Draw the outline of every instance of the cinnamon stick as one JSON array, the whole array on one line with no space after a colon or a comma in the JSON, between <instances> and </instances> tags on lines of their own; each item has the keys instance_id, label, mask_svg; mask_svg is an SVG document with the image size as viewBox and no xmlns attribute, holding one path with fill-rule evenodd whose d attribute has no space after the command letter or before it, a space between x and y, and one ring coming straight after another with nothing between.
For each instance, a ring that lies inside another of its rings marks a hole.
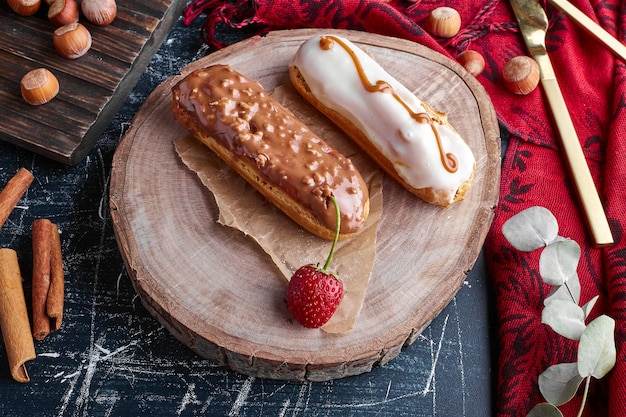
<instances>
[{"instance_id":1,"label":"cinnamon stick","mask_svg":"<svg viewBox=\"0 0 626 417\"><path fill-rule=\"evenodd\" d=\"M12 377L19 382L26 382L30 380L24 363L36 357L22 284L22 279L16 252L12 249L2 248L0 252L0 326Z\"/></svg>"},{"instance_id":2,"label":"cinnamon stick","mask_svg":"<svg viewBox=\"0 0 626 417\"><path fill-rule=\"evenodd\" d=\"M60 329L63 316L64 300L64 275L61 244L59 232L57 225L52 222L51 243L50 268L50 283L47 300L47 314L51 322L51 330L55 331Z\"/></svg>"},{"instance_id":3,"label":"cinnamon stick","mask_svg":"<svg viewBox=\"0 0 626 417\"><path fill-rule=\"evenodd\" d=\"M32 182L34 178L32 174L26 168L20 168L16 174L10 179L0 193L0 228L3 226L8 217Z\"/></svg>"},{"instance_id":4,"label":"cinnamon stick","mask_svg":"<svg viewBox=\"0 0 626 417\"><path fill-rule=\"evenodd\" d=\"M33 337L37 340L42 340L50 333L51 329L50 320L47 314L47 301L50 284L51 262L52 230L52 223L47 219L38 219L32 222L32 248L33 252L32 275L32 295Z\"/></svg>"}]
</instances>

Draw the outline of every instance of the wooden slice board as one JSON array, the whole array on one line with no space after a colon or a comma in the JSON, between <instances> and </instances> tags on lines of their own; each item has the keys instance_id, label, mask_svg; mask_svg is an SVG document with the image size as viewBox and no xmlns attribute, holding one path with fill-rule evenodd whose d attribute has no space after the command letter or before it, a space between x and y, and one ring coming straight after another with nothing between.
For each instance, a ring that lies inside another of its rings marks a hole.
<instances>
[{"instance_id":1,"label":"wooden slice board","mask_svg":"<svg viewBox=\"0 0 626 417\"><path fill-rule=\"evenodd\" d=\"M212 195L180 161L171 142L186 134L171 114L171 88L178 77L169 78L154 91L141 108L115 154L110 187L110 207L118 242L134 285L146 308L173 334L200 355L244 374L287 380L325 380L368 372L375 364L384 364L399 354L403 346L410 344L455 295L478 257L491 221L498 196L500 171L500 142L496 116L490 101L480 84L456 63L420 45L402 40L359 32L325 30L345 36L368 50L389 72L437 108L447 112L450 120L467 140L477 159L476 178L465 200L446 209L421 202L389 179L384 180L383 213L377 236L377 254L364 305L353 329L344 335L332 335L319 330L305 329L291 320L285 302L286 282L266 255L248 237L216 222L218 214ZM236 44L192 63L183 72L218 63L227 63L250 78L259 80L268 91L288 82L287 65L300 44L319 30L303 29L275 32Z\"/></svg>"},{"instance_id":2,"label":"wooden slice board","mask_svg":"<svg viewBox=\"0 0 626 417\"><path fill-rule=\"evenodd\" d=\"M186 4L185 0L118 0L117 17L111 25L103 27L94 26L81 17L81 21L92 33L92 47L87 54L76 60L64 59L57 54L52 43L52 34L54 30L47 17L47 7L44 3L36 15L25 17L19 16L8 7L5 2L0 2L0 66L0 139L17 145L66 164L75 164L83 160L112 119L134 86ZM20 92L20 79L29 71L41 67L48 68L59 80L60 92L54 100L42 106L31 106L22 100Z\"/></svg>"}]
</instances>

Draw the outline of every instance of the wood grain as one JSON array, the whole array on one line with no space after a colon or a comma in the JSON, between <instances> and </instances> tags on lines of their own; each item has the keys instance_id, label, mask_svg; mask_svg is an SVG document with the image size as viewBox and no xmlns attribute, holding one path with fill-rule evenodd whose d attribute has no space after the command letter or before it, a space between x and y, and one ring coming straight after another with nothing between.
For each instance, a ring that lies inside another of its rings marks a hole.
<instances>
[{"instance_id":1,"label":"wood grain","mask_svg":"<svg viewBox=\"0 0 626 417\"><path fill-rule=\"evenodd\" d=\"M47 7L43 6L36 15L27 17L17 16L3 1L0 5L0 27L2 31L0 38L0 60L2 67L0 75L0 139L20 146L66 164L76 164L85 157L113 117L136 83L139 77L186 4L185 0L118 0L118 15L111 25L103 27L94 26L82 19L92 34L93 42L91 50L84 56L76 60L67 60L57 54L52 44L52 33L54 29L46 18ZM33 107L24 102L20 94L19 84L24 73L39 67L46 67L58 77L60 85L60 94L47 105Z\"/></svg>"},{"instance_id":2,"label":"wood grain","mask_svg":"<svg viewBox=\"0 0 626 417\"><path fill-rule=\"evenodd\" d=\"M203 356L243 374L289 380L327 380L362 373L397 356L404 345L411 344L430 321L446 306L459 289L478 256L491 221L498 196L500 171L500 144L496 116L488 96L477 81L454 62L416 43L359 32L326 30L346 37L368 49L389 72L435 107L448 113L449 119L467 140L477 159L477 176L465 200L448 208L434 207L416 199L391 180L384 180L383 215L378 233L375 266L362 311L352 332L339 336L302 328L290 318L284 299L287 284L261 250L240 233L216 224L217 209L210 193L201 185L196 176L181 164L171 143L185 133L172 116L170 90L177 77L168 78L146 100L120 144L114 158L110 188L110 207L117 240L135 289L150 312L181 341ZM233 45L190 64L182 73L214 63L227 63L270 89L288 82L287 65L299 45L317 31L308 29L275 32Z\"/></svg>"}]
</instances>

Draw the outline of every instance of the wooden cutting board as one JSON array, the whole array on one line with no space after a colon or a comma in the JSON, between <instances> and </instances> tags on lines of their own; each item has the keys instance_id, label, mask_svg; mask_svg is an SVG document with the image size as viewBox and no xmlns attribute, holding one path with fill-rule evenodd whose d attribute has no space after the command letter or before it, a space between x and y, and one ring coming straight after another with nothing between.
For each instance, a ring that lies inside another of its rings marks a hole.
<instances>
[{"instance_id":1,"label":"wooden cutting board","mask_svg":"<svg viewBox=\"0 0 626 417\"><path fill-rule=\"evenodd\" d=\"M500 172L500 145L498 125L492 105L482 86L456 63L420 45L402 40L359 32L326 30L346 37L366 48L389 72L431 104L448 113L449 119L466 139L478 160L475 180L465 200L448 208L432 206L418 200L388 178L383 182L383 212L377 235L374 268L362 310L352 331L338 336L302 327L290 318L285 301L286 281L265 254L244 234L217 223L218 211L212 195L180 161L171 142L186 134L171 114L171 88L179 77L168 78L152 93L137 114L114 156L110 188L110 209L119 246L134 285L146 308L174 335L202 356L245 374L288 380L326 380L366 372L376 364L384 364L399 354L403 346L410 344L455 295L478 257L491 221L498 196ZM259 80L268 91L288 82L288 62L302 42L319 31L306 29L275 32L241 42L194 62L182 72L217 63L227 63L250 78Z\"/></svg>"},{"instance_id":2,"label":"wooden cutting board","mask_svg":"<svg viewBox=\"0 0 626 417\"><path fill-rule=\"evenodd\" d=\"M96 27L81 17L81 21L92 33L92 48L86 55L76 60L66 60L57 54L52 44L52 33L54 29L47 19L47 6L43 5L35 16L22 17L13 12L3 0L0 5L0 139L17 145L66 164L76 164L85 157L116 113L138 80L146 66L181 13L186 0L118 0L118 13L114 23L105 27ZM60 85L60 93L54 100L42 106L30 106L21 99L19 83L24 73L39 67L46 67L58 77Z\"/></svg>"}]
</instances>

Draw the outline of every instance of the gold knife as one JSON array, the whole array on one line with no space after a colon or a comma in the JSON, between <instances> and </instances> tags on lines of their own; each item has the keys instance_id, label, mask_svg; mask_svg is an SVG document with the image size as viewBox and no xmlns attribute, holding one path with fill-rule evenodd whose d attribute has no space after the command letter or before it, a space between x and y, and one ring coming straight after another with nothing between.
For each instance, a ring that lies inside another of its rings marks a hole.
<instances>
[{"instance_id":1,"label":"gold knife","mask_svg":"<svg viewBox=\"0 0 626 417\"><path fill-rule=\"evenodd\" d=\"M575 185L589 231L595 247L607 246L615 243L601 202L563 96L556 78L554 70L547 52L545 42L548 25L547 15L538 0L511 0L511 4L528 49L540 68L541 82L561 140L561 145L571 175Z\"/></svg>"}]
</instances>

